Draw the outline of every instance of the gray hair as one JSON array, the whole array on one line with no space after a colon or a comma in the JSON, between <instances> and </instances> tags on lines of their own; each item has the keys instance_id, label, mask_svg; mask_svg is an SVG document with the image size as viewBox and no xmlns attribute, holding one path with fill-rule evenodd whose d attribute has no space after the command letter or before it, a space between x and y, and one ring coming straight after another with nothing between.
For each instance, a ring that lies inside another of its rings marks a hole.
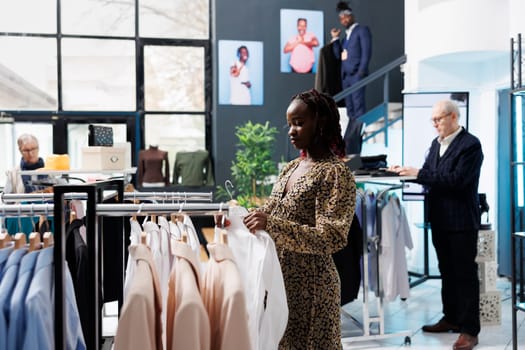
<instances>
[{"instance_id":1,"label":"gray hair","mask_svg":"<svg viewBox=\"0 0 525 350\"><path fill-rule=\"evenodd\" d=\"M436 105L440 108L442 112L446 114L455 113L457 117L458 121L460 117L460 111L458 106L456 102L452 100L441 100L443 101L439 101Z\"/></svg>"},{"instance_id":2,"label":"gray hair","mask_svg":"<svg viewBox=\"0 0 525 350\"><path fill-rule=\"evenodd\" d=\"M34 142L38 147L38 140L34 135L30 134L23 134L18 137L17 142L19 149L21 149L23 145L29 142Z\"/></svg>"}]
</instances>

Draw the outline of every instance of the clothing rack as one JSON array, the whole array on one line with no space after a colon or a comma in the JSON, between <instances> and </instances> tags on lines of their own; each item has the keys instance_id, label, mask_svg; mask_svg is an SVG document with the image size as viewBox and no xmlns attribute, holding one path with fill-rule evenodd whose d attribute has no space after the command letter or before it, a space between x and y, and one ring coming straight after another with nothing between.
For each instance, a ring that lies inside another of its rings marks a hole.
<instances>
[{"instance_id":1,"label":"clothing rack","mask_svg":"<svg viewBox=\"0 0 525 350\"><path fill-rule=\"evenodd\" d=\"M55 304L54 334L55 338L55 349L59 350L66 349L65 338L67 331L65 308L65 254L67 209L66 199L86 199L87 203L85 222L88 253L88 269L87 284L89 288L87 304L91 314L92 323L84 334L87 349L100 349L101 317L99 296L101 269L101 240L99 235L98 218L108 216L123 216L160 214L178 212L208 214L230 209L226 203L170 203L158 204L154 203L130 204L104 204L99 202L104 198L103 193L108 190L117 191L118 198L125 198L123 180L109 180L89 184L67 185L54 185L53 203L35 204L0 204L0 216L45 215L54 215L55 227L54 244ZM165 192L148 192L142 194L142 198L154 196L166 198ZM124 251L115 254L116 259L124 261ZM189 200L190 194L179 193L184 198ZM42 200L42 194L37 194L35 200ZM138 191L134 197L132 193L129 198L139 198ZM210 200L211 196L205 195L203 200Z\"/></svg>"},{"instance_id":2,"label":"clothing rack","mask_svg":"<svg viewBox=\"0 0 525 350\"><path fill-rule=\"evenodd\" d=\"M342 337L342 342L347 343L370 340L384 339L394 337L405 336L404 341L405 345L410 345L411 341L410 336L411 332L409 330L392 333L385 333L385 326L383 296L383 290L381 285L379 256L381 255L381 247L380 243L381 237L381 213L386 201L385 200L386 194L390 192L404 187L404 184L392 184L381 182L363 180L362 183L370 183L385 186L389 186L385 189L381 190L377 196L376 203L376 235L373 237L368 237L367 230L366 200L364 192L356 191L361 200L361 223L363 235L363 253L362 257L363 261L363 275L362 279L363 297L363 303L362 305L363 319L361 323L343 309L341 309L344 314L350 317L355 324L362 329L363 334L359 336L354 336ZM369 297L369 286L370 282L368 258L368 243L375 244L377 249L376 264L377 268L376 275L377 280L376 309L377 315L371 315L371 301ZM378 323L378 332L372 332L370 326L374 323ZM356 182L361 182L357 178ZM390 182L393 179L389 178Z\"/></svg>"},{"instance_id":3,"label":"clothing rack","mask_svg":"<svg viewBox=\"0 0 525 350\"><path fill-rule=\"evenodd\" d=\"M162 202L173 201L183 202L192 201L206 201L211 202L213 197L213 192L140 192L136 191L134 192L123 192L124 200L141 200L148 199ZM2 193L0 196L0 202L5 203L12 203L30 201L49 201L54 199L53 193L34 193L8 194ZM64 195L64 199L87 199L86 193L69 193Z\"/></svg>"}]
</instances>

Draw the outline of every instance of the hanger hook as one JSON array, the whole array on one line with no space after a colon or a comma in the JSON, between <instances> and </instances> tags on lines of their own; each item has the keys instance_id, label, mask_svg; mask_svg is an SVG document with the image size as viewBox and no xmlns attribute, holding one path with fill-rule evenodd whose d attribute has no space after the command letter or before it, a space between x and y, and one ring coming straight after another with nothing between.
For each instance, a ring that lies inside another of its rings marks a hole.
<instances>
[{"instance_id":1,"label":"hanger hook","mask_svg":"<svg viewBox=\"0 0 525 350\"><path fill-rule=\"evenodd\" d=\"M182 213L183 205L184 207L185 202L181 202L180 204L179 202L179 213Z\"/></svg>"},{"instance_id":2,"label":"hanger hook","mask_svg":"<svg viewBox=\"0 0 525 350\"><path fill-rule=\"evenodd\" d=\"M234 186L230 180L226 180L225 183L225 188L230 198L230 200L233 200L233 195L232 191L234 188ZM230 189L231 187L231 190Z\"/></svg>"}]
</instances>

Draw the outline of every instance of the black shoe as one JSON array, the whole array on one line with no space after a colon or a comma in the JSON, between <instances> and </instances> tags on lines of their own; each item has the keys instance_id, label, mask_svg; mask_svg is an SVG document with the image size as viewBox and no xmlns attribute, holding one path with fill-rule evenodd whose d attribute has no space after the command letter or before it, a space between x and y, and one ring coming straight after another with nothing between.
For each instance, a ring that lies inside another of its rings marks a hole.
<instances>
[{"instance_id":1,"label":"black shoe","mask_svg":"<svg viewBox=\"0 0 525 350\"><path fill-rule=\"evenodd\" d=\"M443 318L437 322L437 323L429 325L424 325L421 329L425 332L438 333L442 333L449 332L458 333L460 330L458 326L451 324L448 322Z\"/></svg>"}]
</instances>

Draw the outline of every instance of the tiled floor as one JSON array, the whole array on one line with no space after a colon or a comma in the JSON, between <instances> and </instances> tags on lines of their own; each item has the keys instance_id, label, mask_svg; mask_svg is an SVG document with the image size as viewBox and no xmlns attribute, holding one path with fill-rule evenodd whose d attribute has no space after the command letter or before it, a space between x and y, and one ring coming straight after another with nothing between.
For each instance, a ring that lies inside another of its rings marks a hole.
<instances>
[{"instance_id":1,"label":"tiled floor","mask_svg":"<svg viewBox=\"0 0 525 350\"><path fill-rule=\"evenodd\" d=\"M371 335L363 338L361 329L351 318L344 313L342 315L343 349L365 349L369 350L390 349L438 350L445 349L452 349L452 345L457 338L458 334L449 333L445 334L436 334L422 333L421 325L438 321L441 317L440 279L429 280L411 289L409 298L405 301L397 300L384 306L384 330L385 338L379 339L371 339ZM510 283L507 279L500 278L496 286L501 293L501 325L482 325L481 332L479 336L479 345L474 348L478 350L512 350L512 308ZM357 321L362 321L362 298L344 306L343 310L354 317ZM525 312L518 312L518 349L525 349ZM377 305L377 300L373 299L372 293L370 293L372 305ZM405 336L410 338L410 346L405 345ZM373 327L370 334L377 334L377 327ZM371 314L375 316L376 312L372 310Z\"/></svg>"},{"instance_id":2,"label":"tiled floor","mask_svg":"<svg viewBox=\"0 0 525 350\"><path fill-rule=\"evenodd\" d=\"M380 339L371 339L374 334L378 334L377 323L369 330L372 336L362 337L362 329L347 315L352 315L357 321L362 321L362 296L357 300L344 306L342 317L343 349L368 350L393 349L434 350L452 349L452 345L457 338L458 334L434 334L424 333L420 330L422 325L438 321L441 317L440 280L431 279L411 289L409 298L405 301L397 300L384 306L384 336ZM500 278L496 286L501 293L501 325L483 325L479 337L479 344L474 350L512 350L512 319L510 282L506 279ZM112 316L104 318L103 327L103 334L110 340L115 333L117 324L116 309L116 303L109 303L106 311ZM518 350L525 350L525 312L518 312ZM377 305L377 301L370 292L370 305ZM104 345L104 349L109 349L111 345L111 340ZM411 345L405 345L405 339L408 335ZM376 317L377 313L374 308L369 314Z\"/></svg>"}]
</instances>

